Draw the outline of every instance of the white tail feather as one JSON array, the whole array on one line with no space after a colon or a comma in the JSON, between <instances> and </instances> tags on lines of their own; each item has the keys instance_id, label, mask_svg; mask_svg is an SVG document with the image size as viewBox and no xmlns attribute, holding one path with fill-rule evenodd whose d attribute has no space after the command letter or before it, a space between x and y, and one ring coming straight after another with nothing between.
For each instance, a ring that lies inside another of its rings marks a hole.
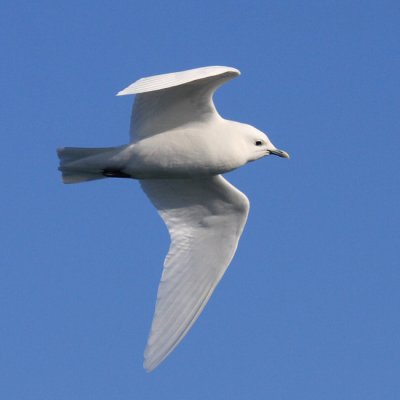
<instances>
[{"instance_id":1,"label":"white tail feather","mask_svg":"<svg viewBox=\"0 0 400 400\"><path fill-rule=\"evenodd\" d=\"M116 148L86 148L66 147L64 148L57 149L57 153L60 160L60 164L59 169L62 173L63 182L69 184L101 179L105 178L103 172L106 165L104 165L100 162L89 162L97 157L94 156L102 155L106 153L114 152Z\"/></svg>"}]
</instances>

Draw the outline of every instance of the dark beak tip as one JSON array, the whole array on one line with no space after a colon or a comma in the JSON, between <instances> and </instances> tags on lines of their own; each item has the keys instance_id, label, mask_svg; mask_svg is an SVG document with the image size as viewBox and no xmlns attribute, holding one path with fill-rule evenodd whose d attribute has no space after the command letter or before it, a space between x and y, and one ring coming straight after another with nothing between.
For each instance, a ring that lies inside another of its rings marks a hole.
<instances>
[{"instance_id":1,"label":"dark beak tip","mask_svg":"<svg viewBox=\"0 0 400 400\"><path fill-rule=\"evenodd\" d=\"M286 152L282 150L277 149L275 150L270 150L270 154L272 154L278 156L282 158L285 158L290 159L290 155Z\"/></svg>"}]
</instances>

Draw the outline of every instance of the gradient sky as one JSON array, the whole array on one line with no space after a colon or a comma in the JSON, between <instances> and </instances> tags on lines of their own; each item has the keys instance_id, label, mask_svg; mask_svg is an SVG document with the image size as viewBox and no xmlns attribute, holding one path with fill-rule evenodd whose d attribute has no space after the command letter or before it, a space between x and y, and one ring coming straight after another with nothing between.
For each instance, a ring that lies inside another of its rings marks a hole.
<instances>
[{"instance_id":1,"label":"gradient sky","mask_svg":"<svg viewBox=\"0 0 400 400\"><path fill-rule=\"evenodd\" d=\"M1 70L1 164L0 347L0 398L9 400L214 399L396 400L400 398L400 274L399 270L400 180L399 176L400 2L394 1L18 1L4 1L0 12ZM234 260L199 320L175 352L150 375L142 369L143 352L150 326L163 259L169 246L168 234L159 217L135 181L113 180L66 186L61 183L55 149L61 146L109 146L127 143L132 97L117 98L115 93L140 77L209 65L229 65L240 69L243 75L221 88L214 99L222 116L250 123L268 133L274 145L291 153L292 159L266 158L227 175L228 179L250 198L251 213Z\"/></svg>"}]
</instances>

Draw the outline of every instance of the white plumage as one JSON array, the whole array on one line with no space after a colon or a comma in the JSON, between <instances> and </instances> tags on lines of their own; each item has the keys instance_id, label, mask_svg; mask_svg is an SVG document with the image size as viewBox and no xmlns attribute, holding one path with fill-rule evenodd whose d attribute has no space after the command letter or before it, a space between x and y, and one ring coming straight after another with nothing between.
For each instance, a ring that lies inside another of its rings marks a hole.
<instances>
[{"instance_id":1,"label":"white plumage","mask_svg":"<svg viewBox=\"0 0 400 400\"><path fill-rule=\"evenodd\" d=\"M234 77L240 75L240 71L234 68L222 66L212 66L210 67L204 67L183 71L165 74L156 75L149 77L141 78L118 93L118 96L123 95L140 94L138 93L150 92L180 86L188 83L192 83L206 78L208 81L212 78L216 78L219 82L224 76L233 78Z\"/></svg>"},{"instance_id":2,"label":"white plumage","mask_svg":"<svg viewBox=\"0 0 400 400\"><path fill-rule=\"evenodd\" d=\"M157 304L147 348L145 352L145 368L152 371L177 345L197 319L233 257L248 214L249 204L248 199L221 176L213 176L212 178L197 180L141 180L141 186L157 209L167 226L171 237L171 244L169 252L164 263L164 269L158 292Z\"/></svg>"},{"instance_id":3,"label":"white plumage","mask_svg":"<svg viewBox=\"0 0 400 400\"><path fill-rule=\"evenodd\" d=\"M155 313L145 353L144 367L150 372L169 355L186 334L200 314L232 259L247 218L249 207L248 198L219 175L270 154L288 158L288 154L272 145L267 136L250 125L224 120L217 112L212 100L213 93L221 84L238 75L239 71L231 67L207 67L141 79L121 91L117 95L136 94L131 121L131 143L124 146L100 149L64 148L58 150L64 183L73 183L109 177L118 177L139 179L143 190L156 208L167 226L171 237L171 245L164 263L164 268L158 292Z\"/></svg>"}]
</instances>

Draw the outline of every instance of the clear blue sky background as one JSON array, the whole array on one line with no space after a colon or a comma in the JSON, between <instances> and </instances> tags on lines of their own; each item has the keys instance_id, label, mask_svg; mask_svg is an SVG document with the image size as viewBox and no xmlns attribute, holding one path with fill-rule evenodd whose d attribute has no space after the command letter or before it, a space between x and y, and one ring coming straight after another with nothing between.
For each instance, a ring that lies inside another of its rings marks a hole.
<instances>
[{"instance_id":1,"label":"clear blue sky background","mask_svg":"<svg viewBox=\"0 0 400 400\"><path fill-rule=\"evenodd\" d=\"M9 400L166 399L364 399L400 399L400 323L399 223L400 185L399 137L400 2L394 1L51 1L3 1L0 16L1 66L1 142L0 367L0 398ZM208 65L226 65L240 68L242 76L220 89L214 101L223 117L251 123L268 134L276 146L288 151L293 159L266 158L228 175L228 179L250 197L252 208L236 257L198 322L175 352L154 373L148 374L142 369L142 355L151 321L163 259L169 245L168 232L135 181L112 180L72 186L62 185L57 169L56 146L109 146L127 143L131 97L115 98L115 93L140 77Z\"/></svg>"}]
</instances>

